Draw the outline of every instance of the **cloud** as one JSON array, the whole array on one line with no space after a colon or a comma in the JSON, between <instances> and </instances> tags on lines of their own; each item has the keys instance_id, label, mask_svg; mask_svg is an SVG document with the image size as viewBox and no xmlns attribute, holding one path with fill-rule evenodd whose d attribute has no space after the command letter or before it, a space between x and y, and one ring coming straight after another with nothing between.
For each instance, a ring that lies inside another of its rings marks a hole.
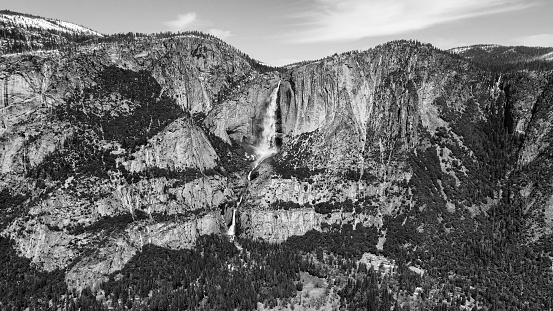
<instances>
[{"instance_id":1,"label":"cloud","mask_svg":"<svg viewBox=\"0 0 553 311\"><path fill-rule=\"evenodd\" d=\"M231 32L227 30L217 29L210 29L209 28L208 33L221 39L225 39L231 36L232 36Z\"/></svg>"},{"instance_id":2,"label":"cloud","mask_svg":"<svg viewBox=\"0 0 553 311\"><path fill-rule=\"evenodd\" d=\"M302 21L303 30L294 35L291 41L300 42L350 41L364 38L397 34L426 28L436 25L472 17L522 9L531 5L518 0L384 0L313 0L316 10L296 15L295 17Z\"/></svg>"},{"instance_id":3,"label":"cloud","mask_svg":"<svg viewBox=\"0 0 553 311\"><path fill-rule=\"evenodd\" d=\"M172 31L181 31L194 29L199 30L204 29L214 24L208 20L199 19L194 11L186 14L179 14L175 20L168 21L163 23ZM219 29L215 28L212 28L205 31L221 39L225 39L232 36L231 32L228 30Z\"/></svg>"},{"instance_id":4,"label":"cloud","mask_svg":"<svg viewBox=\"0 0 553 311\"><path fill-rule=\"evenodd\" d=\"M545 33L543 34L537 34L521 37L514 39L514 42L521 45L530 46L553 47L553 34L549 34Z\"/></svg>"},{"instance_id":5,"label":"cloud","mask_svg":"<svg viewBox=\"0 0 553 311\"><path fill-rule=\"evenodd\" d=\"M195 12L189 12L191 13L181 14L177 15L177 19L165 22L164 24L174 31L179 31L184 30L195 22L197 17Z\"/></svg>"}]
</instances>

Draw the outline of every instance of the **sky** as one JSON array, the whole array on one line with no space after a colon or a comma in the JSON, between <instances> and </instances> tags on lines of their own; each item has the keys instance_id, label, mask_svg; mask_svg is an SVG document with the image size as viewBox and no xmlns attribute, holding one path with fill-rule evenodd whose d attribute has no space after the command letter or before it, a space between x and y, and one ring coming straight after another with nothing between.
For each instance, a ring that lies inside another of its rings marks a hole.
<instances>
[{"instance_id":1,"label":"sky","mask_svg":"<svg viewBox=\"0 0 553 311\"><path fill-rule=\"evenodd\" d=\"M200 30L217 36L254 58L270 65L278 66L299 61L317 59L333 54L354 50L364 50L395 39L415 39L444 49L475 44L526 45L531 46L553 46L553 1L549 0L270 0L109 0L0 0L0 8L73 22L106 34L125 32L151 33L165 31Z\"/></svg>"}]
</instances>

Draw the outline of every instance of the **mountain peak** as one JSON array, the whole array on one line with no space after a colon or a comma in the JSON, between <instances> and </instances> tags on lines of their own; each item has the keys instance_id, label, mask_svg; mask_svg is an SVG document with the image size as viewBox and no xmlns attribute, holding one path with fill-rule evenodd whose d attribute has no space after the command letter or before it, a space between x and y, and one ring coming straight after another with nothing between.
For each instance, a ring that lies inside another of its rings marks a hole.
<instances>
[{"instance_id":1,"label":"mountain peak","mask_svg":"<svg viewBox=\"0 0 553 311\"><path fill-rule=\"evenodd\" d=\"M73 23L51 18L48 18L5 10L0 10L0 30L1 34L0 41L0 52L4 53L17 52L30 49L45 49L53 47L57 45L66 43L79 42L94 38L103 37L102 34L89 28Z\"/></svg>"},{"instance_id":2,"label":"mountain peak","mask_svg":"<svg viewBox=\"0 0 553 311\"><path fill-rule=\"evenodd\" d=\"M20 13L7 10L2 10L0 13L0 22L5 23L2 28L16 26L26 28L41 28L45 30L53 30L68 33L79 33L102 37L102 34L89 28L73 23L52 18L48 18L27 14Z\"/></svg>"}]
</instances>

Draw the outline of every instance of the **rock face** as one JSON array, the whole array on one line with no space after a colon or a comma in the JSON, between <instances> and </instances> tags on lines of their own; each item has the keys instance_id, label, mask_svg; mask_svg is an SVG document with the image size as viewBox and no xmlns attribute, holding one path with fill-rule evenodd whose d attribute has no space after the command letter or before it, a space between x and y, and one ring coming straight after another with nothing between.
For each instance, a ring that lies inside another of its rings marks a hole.
<instances>
[{"instance_id":1,"label":"rock face","mask_svg":"<svg viewBox=\"0 0 553 311\"><path fill-rule=\"evenodd\" d=\"M175 121L165 128L162 132L151 138L148 144L132 155L135 158L126 165L129 171L134 172L139 172L149 168L155 167L175 171L181 171L189 168L198 169L202 171L215 168L218 157L205 134L200 128L192 123L191 120L180 119Z\"/></svg>"},{"instance_id":2,"label":"rock face","mask_svg":"<svg viewBox=\"0 0 553 311\"><path fill-rule=\"evenodd\" d=\"M262 239L266 241L277 242L282 242L291 236L297 235L300 236L311 230L316 230L320 231L324 227L335 225L341 226L347 224L354 226L358 224L366 226L378 226L380 222L379 218L374 216L363 214L356 214L353 212L338 212L325 215L318 213L313 208L302 208L290 210L257 210L253 209L245 212L240 220L245 228L245 234L255 239Z\"/></svg>"},{"instance_id":3,"label":"rock face","mask_svg":"<svg viewBox=\"0 0 553 311\"><path fill-rule=\"evenodd\" d=\"M293 235L302 235L311 229L320 228L321 219L318 216L312 209L298 209L300 210L284 211L260 211L252 210L248 216L251 218L249 225L251 232L253 238L260 238L267 241L281 242ZM248 223L248 219L243 219L241 223Z\"/></svg>"},{"instance_id":4,"label":"rock face","mask_svg":"<svg viewBox=\"0 0 553 311\"><path fill-rule=\"evenodd\" d=\"M20 205L3 209L3 233L14 239L21 254L46 270L71 268L66 275L68 284L79 289L101 282L106 275L121 268L143 244L150 243L173 248L192 247L198 235L226 232L226 224L216 208L235 197L228 178L216 171L225 172L220 159L201 123L192 118L193 114L206 115L230 88L253 73L251 65L232 48L222 42L192 37L137 42L127 46L104 45L95 50L84 49L73 55L43 54L4 57L1 70L2 88L0 156L1 189L15 195L19 191L30 198ZM166 113L167 108L177 112L176 117ZM115 74L118 85L111 81ZM135 138L129 142L125 135Z\"/></svg>"},{"instance_id":5,"label":"rock face","mask_svg":"<svg viewBox=\"0 0 553 311\"><path fill-rule=\"evenodd\" d=\"M233 93L229 94L228 99L215 107L208 114L204 122L211 132L229 144L232 141L252 144L255 143L256 133L261 130L259 127L265 113L272 90L275 88L280 78L275 73L262 75L254 74L237 86Z\"/></svg>"},{"instance_id":6,"label":"rock face","mask_svg":"<svg viewBox=\"0 0 553 311\"><path fill-rule=\"evenodd\" d=\"M74 265L66 274L66 281L69 286L81 290L86 287L94 288L106 280L106 275L121 270L127 261L146 244L153 244L174 249L192 248L198 236L212 234L221 234L221 227L220 216L216 214L208 214L199 218L186 221L174 221L151 223L136 223L128 227L123 234L110 239L100 248L91 255Z\"/></svg>"},{"instance_id":7,"label":"rock face","mask_svg":"<svg viewBox=\"0 0 553 311\"><path fill-rule=\"evenodd\" d=\"M297 203L303 206L312 206L326 202L344 202L348 200L361 207L367 213L374 215L388 214L415 203L412 193L415 186L410 184L414 174L409 158L417 149L424 150L431 146L428 138L434 136L439 127L451 133L455 145L465 148L463 141L453 130L449 124L461 118L467 98L457 98L464 90L446 88L457 80L460 88L467 87L472 77L467 63L454 60L447 54L437 52L431 48L399 43L392 43L358 54L336 56L291 69L284 77L279 97L281 131L284 135L281 151L274 164L274 170L269 181L253 182L251 205L268 209L280 201ZM458 67L460 73L443 71L440 67L444 63ZM289 236L285 229L279 234L269 225L267 236ZM301 232L319 227L320 222L312 221ZM442 104L453 107L448 122ZM487 86L475 85L482 94L488 92ZM484 107L490 99L476 104ZM440 102L439 98L448 98L451 102ZM474 118L485 118L480 112Z\"/></svg>"},{"instance_id":8,"label":"rock face","mask_svg":"<svg viewBox=\"0 0 553 311\"><path fill-rule=\"evenodd\" d=\"M517 206L521 206L525 212L525 220L529 229L527 233L533 240L553 232L553 202L552 198L553 184L549 181L553 175L551 153L552 126L551 122L553 114L550 104L553 98L553 84L550 76L547 84L540 84L535 93L534 101L528 101L527 109L531 109L529 120L523 133L524 141L521 145L518 155L516 168L509 177L509 181L517 185L510 198Z\"/></svg>"},{"instance_id":9,"label":"rock face","mask_svg":"<svg viewBox=\"0 0 553 311\"><path fill-rule=\"evenodd\" d=\"M518 160L519 164L523 166L532 163L541 154L548 150L550 143L551 130L552 130L550 121L551 113L550 105L553 89L553 84L550 82L541 89L541 93L539 89L535 92L540 95L534 99L532 107L533 111L531 115L532 119L520 125L517 125L517 129L524 128L523 132L527 138L524 144Z\"/></svg>"},{"instance_id":10,"label":"rock face","mask_svg":"<svg viewBox=\"0 0 553 311\"><path fill-rule=\"evenodd\" d=\"M292 69L287 80L286 87L281 89L281 102L283 133L297 135L323 128L329 133L339 130L344 126L344 121L348 120L352 130L364 134L368 126L377 131L383 129L382 121L390 120L397 124L389 125L397 132L407 137L416 131L419 120L417 107L422 92L426 87L425 83L429 84L444 78L433 75L419 67L438 61L440 56L426 51L404 46L389 46L349 56L337 56ZM416 141L416 136L410 138Z\"/></svg>"},{"instance_id":11,"label":"rock face","mask_svg":"<svg viewBox=\"0 0 553 311\"><path fill-rule=\"evenodd\" d=\"M271 210L285 201L305 206L316 206L324 202L345 202L349 200L369 214L385 215L415 206L435 210L435 216L443 211L483 210L489 208L489 202L503 203L500 193L513 190L498 186L505 177L526 181L525 198L518 199L528 212L525 217L526 225L539 234L548 233L551 226L550 187L541 185L537 191L535 176L548 176L547 164L540 164L548 157L550 117L548 109L550 72L524 72L494 77L467 62L427 46L393 42L365 52L331 57L290 69L283 77L279 98L280 131L284 133L282 149L271 165L272 170L250 188L250 205ZM288 231L271 225L257 225L253 214L250 220L257 229L251 236L273 237L279 241L293 233L320 227L317 221L304 222L302 217L288 227L301 229ZM284 223L288 223L286 211L274 211ZM507 145L497 146L497 140L504 140ZM496 158L490 166L489 157ZM545 210L545 215L540 214L539 209Z\"/></svg>"},{"instance_id":12,"label":"rock face","mask_svg":"<svg viewBox=\"0 0 553 311\"><path fill-rule=\"evenodd\" d=\"M82 46L77 52L3 56L0 65L0 187L7 207L0 210L2 234L13 239L19 252L45 270L67 269L66 282L73 288L95 287L120 268L147 243L176 249L193 247L198 235L226 233L234 207L239 211L238 235L279 243L294 235L348 225L376 226L386 232L384 219L417 209L428 222L440 222L446 212L463 218L482 213L509 198L523 205L525 226L534 238L550 232L553 223L552 190L549 180L550 164L551 75L546 72L520 72L498 77L463 59L427 45L403 41L393 42L362 52L348 53L276 71L269 70L223 42L209 37L182 36L167 38L144 38L129 43ZM254 168L251 152L260 135L272 92L277 86L276 137L278 153Z\"/></svg>"}]
</instances>

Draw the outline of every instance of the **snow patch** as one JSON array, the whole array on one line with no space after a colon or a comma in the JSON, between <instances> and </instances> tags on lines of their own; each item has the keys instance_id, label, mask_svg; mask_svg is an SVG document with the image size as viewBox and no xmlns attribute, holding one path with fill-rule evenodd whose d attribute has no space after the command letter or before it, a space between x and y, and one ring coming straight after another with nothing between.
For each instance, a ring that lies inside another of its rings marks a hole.
<instances>
[{"instance_id":1,"label":"snow patch","mask_svg":"<svg viewBox=\"0 0 553 311\"><path fill-rule=\"evenodd\" d=\"M103 35L95 31L85 27L71 23L53 19L47 19L24 16L18 15L0 14L0 21L7 25L13 25L13 27L26 28L40 28L40 29L56 31L67 33L78 33L92 35L96 36L103 37Z\"/></svg>"},{"instance_id":2,"label":"snow patch","mask_svg":"<svg viewBox=\"0 0 553 311\"><path fill-rule=\"evenodd\" d=\"M449 52L457 54L461 54L469 50L480 49L489 52L495 48L500 47L500 45L494 44L481 44L483 45L479 45L465 46L452 48L448 50Z\"/></svg>"},{"instance_id":3,"label":"snow patch","mask_svg":"<svg viewBox=\"0 0 553 311\"><path fill-rule=\"evenodd\" d=\"M553 61L553 52L552 52L545 54L537 58L539 59L547 61Z\"/></svg>"}]
</instances>

